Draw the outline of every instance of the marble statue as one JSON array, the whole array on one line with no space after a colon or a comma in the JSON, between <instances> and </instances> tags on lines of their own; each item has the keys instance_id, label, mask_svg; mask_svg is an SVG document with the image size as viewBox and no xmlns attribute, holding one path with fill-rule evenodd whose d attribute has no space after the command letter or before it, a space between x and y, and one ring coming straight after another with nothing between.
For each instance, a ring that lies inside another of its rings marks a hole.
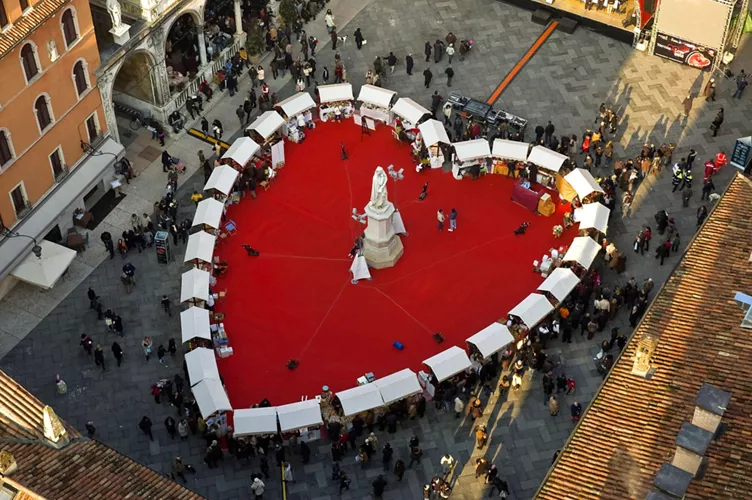
<instances>
[{"instance_id":1,"label":"marble statue","mask_svg":"<svg viewBox=\"0 0 752 500\"><path fill-rule=\"evenodd\" d=\"M58 59L59 54L57 49L55 40L50 40L48 41L47 48L49 60L52 62Z\"/></svg>"},{"instance_id":2,"label":"marble statue","mask_svg":"<svg viewBox=\"0 0 752 500\"><path fill-rule=\"evenodd\" d=\"M372 183L371 197L369 205L373 208L380 209L384 208L387 204L387 188L386 186L388 178L383 168L380 166L376 168L373 178Z\"/></svg>"},{"instance_id":3,"label":"marble statue","mask_svg":"<svg viewBox=\"0 0 752 500\"><path fill-rule=\"evenodd\" d=\"M106 7L112 21L112 29L116 31L121 28L121 8L118 0L106 0Z\"/></svg>"}]
</instances>

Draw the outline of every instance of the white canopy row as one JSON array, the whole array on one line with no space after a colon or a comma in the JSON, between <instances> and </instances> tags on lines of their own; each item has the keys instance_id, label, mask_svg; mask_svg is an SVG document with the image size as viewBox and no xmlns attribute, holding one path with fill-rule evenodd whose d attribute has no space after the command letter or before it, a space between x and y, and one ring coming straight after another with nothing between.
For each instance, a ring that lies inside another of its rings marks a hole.
<instances>
[{"instance_id":1,"label":"white canopy row","mask_svg":"<svg viewBox=\"0 0 752 500\"><path fill-rule=\"evenodd\" d=\"M395 91L390 90L372 85L366 84L362 86L357 100L369 104L382 108L389 109L392 100L396 93Z\"/></svg>"},{"instance_id":2,"label":"white canopy row","mask_svg":"<svg viewBox=\"0 0 752 500\"><path fill-rule=\"evenodd\" d=\"M427 147L432 146L440 142L447 144L451 144L445 129L442 123L434 119L429 119L417 126L423 138L423 142Z\"/></svg>"},{"instance_id":3,"label":"white canopy row","mask_svg":"<svg viewBox=\"0 0 752 500\"><path fill-rule=\"evenodd\" d=\"M318 86L319 96L320 101L322 104L341 101L351 101L354 99L352 89L352 85L349 83L340 83L336 84L322 85Z\"/></svg>"},{"instance_id":4,"label":"white canopy row","mask_svg":"<svg viewBox=\"0 0 752 500\"><path fill-rule=\"evenodd\" d=\"M300 92L278 103L277 107L280 107L284 114L289 118L293 117L310 109L315 108L316 104L308 92Z\"/></svg>"},{"instance_id":5,"label":"white canopy row","mask_svg":"<svg viewBox=\"0 0 752 500\"><path fill-rule=\"evenodd\" d=\"M414 125L418 125L424 117L431 115L431 112L414 101L409 98L399 98L391 109L392 113L407 121Z\"/></svg>"},{"instance_id":6,"label":"white canopy row","mask_svg":"<svg viewBox=\"0 0 752 500\"><path fill-rule=\"evenodd\" d=\"M516 141L501 139L495 139L493 143L492 157L524 162L527 161L529 146L526 142Z\"/></svg>"},{"instance_id":7,"label":"white canopy row","mask_svg":"<svg viewBox=\"0 0 752 500\"><path fill-rule=\"evenodd\" d=\"M234 411L233 418L235 436L239 436L263 434L273 434L277 432L278 422L282 432L285 432L323 424L319 402L316 398L308 400L275 407L240 409Z\"/></svg>"},{"instance_id":8,"label":"white canopy row","mask_svg":"<svg viewBox=\"0 0 752 500\"><path fill-rule=\"evenodd\" d=\"M265 139L269 139L272 135L283 127L285 123L285 119L280 114L275 111L267 111L261 115L245 129L256 132Z\"/></svg>"},{"instance_id":9,"label":"white canopy row","mask_svg":"<svg viewBox=\"0 0 752 500\"><path fill-rule=\"evenodd\" d=\"M580 281L579 277L568 268L559 267L554 270L538 288L539 291L551 293L558 302L563 302L569 294L577 285Z\"/></svg>"},{"instance_id":10,"label":"white canopy row","mask_svg":"<svg viewBox=\"0 0 752 500\"><path fill-rule=\"evenodd\" d=\"M243 167L251 160L254 155L260 148L260 147L255 141L248 137L242 137L235 140L231 146L221 158L223 160L229 159L234 161Z\"/></svg>"},{"instance_id":11,"label":"white canopy row","mask_svg":"<svg viewBox=\"0 0 752 500\"><path fill-rule=\"evenodd\" d=\"M558 172L568 158L567 156L554 151L543 146L538 145L538 146L533 147L527 159L527 161L535 164L540 167L553 172Z\"/></svg>"},{"instance_id":12,"label":"white canopy row","mask_svg":"<svg viewBox=\"0 0 752 500\"><path fill-rule=\"evenodd\" d=\"M237 178L240 173L234 168L227 165L220 165L214 168L204 188L205 191L212 189L216 190L227 196L230 194Z\"/></svg>"},{"instance_id":13,"label":"white canopy row","mask_svg":"<svg viewBox=\"0 0 752 500\"><path fill-rule=\"evenodd\" d=\"M470 161L484 158L488 158L491 156L491 152L487 139L477 139L453 143L457 157L461 162Z\"/></svg>"}]
</instances>

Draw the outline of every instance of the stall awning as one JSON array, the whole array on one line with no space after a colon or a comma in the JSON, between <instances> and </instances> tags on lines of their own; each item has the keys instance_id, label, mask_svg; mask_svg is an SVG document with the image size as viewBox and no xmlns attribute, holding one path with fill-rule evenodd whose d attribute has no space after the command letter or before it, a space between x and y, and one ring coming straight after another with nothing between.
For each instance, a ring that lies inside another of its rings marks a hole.
<instances>
[{"instance_id":1,"label":"stall awning","mask_svg":"<svg viewBox=\"0 0 752 500\"><path fill-rule=\"evenodd\" d=\"M338 84L331 84L318 86L320 103L325 103L341 101L351 101L354 99L352 89L352 85L349 83L340 83Z\"/></svg>"},{"instance_id":2,"label":"stall awning","mask_svg":"<svg viewBox=\"0 0 752 500\"><path fill-rule=\"evenodd\" d=\"M211 264L216 240L216 236L210 234L204 231L200 231L190 235L186 247L184 262L199 260Z\"/></svg>"},{"instance_id":3,"label":"stall awning","mask_svg":"<svg viewBox=\"0 0 752 500\"><path fill-rule=\"evenodd\" d=\"M318 400L314 399L298 402L280 406L276 408L281 431L284 432L322 424L321 409Z\"/></svg>"},{"instance_id":4,"label":"stall awning","mask_svg":"<svg viewBox=\"0 0 752 500\"><path fill-rule=\"evenodd\" d=\"M399 98L391 110L391 112L415 125L419 124L424 117L431 115L430 111L418 104L410 98Z\"/></svg>"},{"instance_id":5,"label":"stall awning","mask_svg":"<svg viewBox=\"0 0 752 500\"><path fill-rule=\"evenodd\" d=\"M532 293L510 311L509 314L520 318L527 327L531 329L535 327L540 321L553 311L554 307L544 295Z\"/></svg>"},{"instance_id":6,"label":"stall awning","mask_svg":"<svg viewBox=\"0 0 752 500\"><path fill-rule=\"evenodd\" d=\"M232 411L229 399L219 378L208 378L191 388L191 390L198 406L201 414L204 419L218 412Z\"/></svg>"},{"instance_id":7,"label":"stall awning","mask_svg":"<svg viewBox=\"0 0 752 500\"><path fill-rule=\"evenodd\" d=\"M577 286L580 281L579 277L569 269L560 267L553 270L542 284L538 288L539 291L548 292L554 296L558 302L563 302L572 290Z\"/></svg>"},{"instance_id":8,"label":"stall awning","mask_svg":"<svg viewBox=\"0 0 752 500\"><path fill-rule=\"evenodd\" d=\"M20 280L44 289L51 289L68 268L77 255L76 251L52 242L46 240L42 240L38 243L42 250L41 257L38 257L32 253L28 254L24 259L10 274Z\"/></svg>"},{"instance_id":9,"label":"stall awning","mask_svg":"<svg viewBox=\"0 0 752 500\"><path fill-rule=\"evenodd\" d=\"M501 139L495 139L493 143L492 156L498 158L524 162L527 160L529 145L524 142Z\"/></svg>"},{"instance_id":10,"label":"stall awning","mask_svg":"<svg viewBox=\"0 0 752 500\"><path fill-rule=\"evenodd\" d=\"M366 103L383 108L388 109L394 96L397 95L395 91L390 90L372 85L366 84L362 86L357 100Z\"/></svg>"},{"instance_id":11,"label":"stall awning","mask_svg":"<svg viewBox=\"0 0 752 500\"><path fill-rule=\"evenodd\" d=\"M477 139L453 143L457 157L462 162L491 157L491 153L487 139Z\"/></svg>"},{"instance_id":12,"label":"stall awning","mask_svg":"<svg viewBox=\"0 0 752 500\"><path fill-rule=\"evenodd\" d=\"M590 237L577 237L573 239L572 243L563 258L564 262L573 261L586 268L590 267L601 248L599 244Z\"/></svg>"},{"instance_id":13,"label":"stall awning","mask_svg":"<svg viewBox=\"0 0 752 500\"><path fill-rule=\"evenodd\" d=\"M484 358L488 358L497 352L501 350L514 341L514 338L507 327L499 323L493 323L474 335L465 340L475 346Z\"/></svg>"},{"instance_id":14,"label":"stall awning","mask_svg":"<svg viewBox=\"0 0 752 500\"><path fill-rule=\"evenodd\" d=\"M239 172L233 167L226 165L220 165L214 168L204 188L205 192L207 190L213 189L218 191L225 195L229 195L239 174Z\"/></svg>"},{"instance_id":15,"label":"stall awning","mask_svg":"<svg viewBox=\"0 0 752 500\"><path fill-rule=\"evenodd\" d=\"M210 273L199 269L192 269L182 274L181 289L181 303L190 300L208 300L210 279Z\"/></svg>"},{"instance_id":16,"label":"stall awning","mask_svg":"<svg viewBox=\"0 0 752 500\"><path fill-rule=\"evenodd\" d=\"M340 391L336 394L342 405L345 416L355 415L361 412L370 410L384 405L381 395L378 388L375 384L369 383L344 391Z\"/></svg>"},{"instance_id":17,"label":"stall awning","mask_svg":"<svg viewBox=\"0 0 752 500\"><path fill-rule=\"evenodd\" d=\"M568 157L545 147L540 145L533 147L527 159L527 161L547 170L554 172L558 172L561 168Z\"/></svg>"},{"instance_id":18,"label":"stall awning","mask_svg":"<svg viewBox=\"0 0 752 500\"><path fill-rule=\"evenodd\" d=\"M316 104L308 92L300 92L278 103L277 107L281 108L284 114L289 118L293 117L310 109L315 108Z\"/></svg>"},{"instance_id":19,"label":"stall awning","mask_svg":"<svg viewBox=\"0 0 752 500\"><path fill-rule=\"evenodd\" d=\"M209 310L193 306L188 309L180 313L181 331L181 338L183 343L188 342L196 338L201 338L211 341L210 322Z\"/></svg>"},{"instance_id":20,"label":"stall awning","mask_svg":"<svg viewBox=\"0 0 752 500\"><path fill-rule=\"evenodd\" d=\"M440 143L451 144L443 125L439 120L429 119L422 123L418 127L423 139L423 143L427 146L431 146Z\"/></svg>"},{"instance_id":21,"label":"stall awning","mask_svg":"<svg viewBox=\"0 0 752 500\"><path fill-rule=\"evenodd\" d=\"M385 405L424 391L417 378L416 373L409 369L404 369L400 371L376 380L372 384L378 388Z\"/></svg>"},{"instance_id":22,"label":"stall awning","mask_svg":"<svg viewBox=\"0 0 752 500\"><path fill-rule=\"evenodd\" d=\"M212 228L216 229L220 228L224 205L223 203L213 198L208 198L199 202L194 217L192 226L203 225L207 225Z\"/></svg>"},{"instance_id":23,"label":"stall awning","mask_svg":"<svg viewBox=\"0 0 752 500\"><path fill-rule=\"evenodd\" d=\"M449 378L465 370L471 366L471 362L464 349L454 346L422 362L428 366L440 382Z\"/></svg>"},{"instance_id":24,"label":"stall awning","mask_svg":"<svg viewBox=\"0 0 752 500\"><path fill-rule=\"evenodd\" d=\"M252 139L248 137L242 137L235 140L231 146L222 157L221 159L224 160L230 159L242 166L244 166L252 159L254 155L261 147Z\"/></svg>"},{"instance_id":25,"label":"stall awning","mask_svg":"<svg viewBox=\"0 0 752 500\"><path fill-rule=\"evenodd\" d=\"M248 130L255 131L265 139L267 139L284 126L285 122L284 118L280 114L275 111L267 111L261 115L249 126L245 129Z\"/></svg>"},{"instance_id":26,"label":"stall awning","mask_svg":"<svg viewBox=\"0 0 752 500\"><path fill-rule=\"evenodd\" d=\"M565 181L570 185L578 197L582 200L589 195L596 192L600 193L604 192L595 180L589 171L581 168L575 169L564 177ZM571 196L564 196L568 201L572 201L575 198Z\"/></svg>"},{"instance_id":27,"label":"stall awning","mask_svg":"<svg viewBox=\"0 0 752 500\"><path fill-rule=\"evenodd\" d=\"M272 434L277 434L277 409L273 407L265 407L263 408L237 409L233 411L233 421L234 437L249 435Z\"/></svg>"},{"instance_id":28,"label":"stall awning","mask_svg":"<svg viewBox=\"0 0 752 500\"><path fill-rule=\"evenodd\" d=\"M579 222L579 229L587 229L594 228L602 233L606 234L608 226L608 222L610 210L605 206L600 203L591 203L583 205L581 208L575 210L574 217L575 221Z\"/></svg>"},{"instance_id":29,"label":"stall awning","mask_svg":"<svg viewBox=\"0 0 752 500\"><path fill-rule=\"evenodd\" d=\"M191 386L194 386L204 380L210 378L219 378L219 375L214 350L202 347L198 347L186 353L184 357L186 364Z\"/></svg>"}]
</instances>

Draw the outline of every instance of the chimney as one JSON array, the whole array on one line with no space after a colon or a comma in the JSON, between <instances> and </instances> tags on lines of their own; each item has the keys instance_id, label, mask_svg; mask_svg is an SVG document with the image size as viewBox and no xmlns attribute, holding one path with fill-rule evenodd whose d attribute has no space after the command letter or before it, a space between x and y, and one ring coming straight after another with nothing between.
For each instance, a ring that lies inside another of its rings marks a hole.
<instances>
[{"instance_id":1,"label":"chimney","mask_svg":"<svg viewBox=\"0 0 752 500\"><path fill-rule=\"evenodd\" d=\"M683 498L693 477L693 475L671 464L664 463L655 478L654 485L660 492L674 498ZM656 498L662 498L660 496Z\"/></svg>"},{"instance_id":2,"label":"chimney","mask_svg":"<svg viewBox=\"0 0 752 500\"><path fill-rule=\"evenodd\" d=\"M0 474L3 476L8 476L17 470L17 465L14 456L10 452L4 449L0 453Z\"/></svg>"},{"instance_id":3,"label":"chimney","mask_svg":"<svg viewBox=\"0 0 752 500\"><path fill-rule=\"evenodd\" d=\"M50 406L45 406L43 410L43 421L44 435L47 440L49 445L57 449L65 447L70 441L67 431L53 410Z\"/></svg>"},{"instance_id":4,"label":"chimney","mask_svg":"<svg viewBox=\"0 0 752 500\"><path fill-rule=\"evenodd\" d=\"M695 401L696 406L691 423L714 434L715 434L721 422L722 417L730 401L731 393L716 388L708 384L702 384Z\"/></svg>"},{"instance_id":5,"label":"chimney","mask_svg":"<svg viewBox=\"0 0 752 500\"><path fill-rule=\"evenodd\" d=\"M632 374L645 378L651 378L655 370L655 369L651 367L650 363L655 353L660 336L656 335L651 332L645 332L638 342L637 348L634 359Z\"/></svg>"},{"instance_id":6,"label":"chimney","mask_svg":"<svg viewBox=\"0 0 752 500\"><path fill-rule=\"evenodd\" d=\"M689 473L695 477L708 447L713 439L713 433L694 424L686 422L682 424L681 429L676 439L677 449L672 464L673 465Z\"/></svg>"}]
</instances>

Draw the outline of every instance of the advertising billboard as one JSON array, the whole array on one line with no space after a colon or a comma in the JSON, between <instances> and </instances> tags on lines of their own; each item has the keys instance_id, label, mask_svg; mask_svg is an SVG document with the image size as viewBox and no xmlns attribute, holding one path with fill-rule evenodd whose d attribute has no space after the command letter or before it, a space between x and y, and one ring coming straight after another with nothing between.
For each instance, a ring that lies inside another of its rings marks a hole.
<instances>
[{"instance_id":1,"label":"advertising billboard","mask_svg":"<svg viewBox=\"0 0 752 500\"><path fill-rule=\"evenodd\" d=\"M665 34L659 31L657 35L655 43L654 54L701 70L711 70L715 59L717 55L717 50L697 45L686 40Z\"/></svg>"}]
</instances>

